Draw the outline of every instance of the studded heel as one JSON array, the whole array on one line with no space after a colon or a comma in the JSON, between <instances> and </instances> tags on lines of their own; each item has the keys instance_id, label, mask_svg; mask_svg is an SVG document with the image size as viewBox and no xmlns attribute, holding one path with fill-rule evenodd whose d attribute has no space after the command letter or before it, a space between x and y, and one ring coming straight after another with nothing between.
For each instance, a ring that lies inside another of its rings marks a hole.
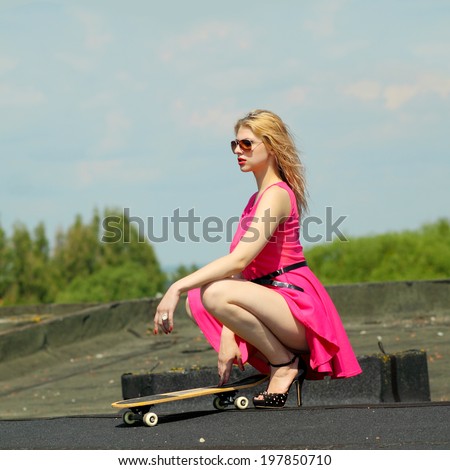
<instances>
[{"instance_id":1,"label":"studded heel","mask_svg":"<svg viewBox=\"0 0 450 470\"><path fill-rule=\"evenodd\" d=\"M292 385L295 384L297 393L297 406L301 406L302 402L301 394L301 390L307 371L307 365L300 356L295 355L290 362L279 364L274 364L268 363L273 367L284 367L293 364L298 357L298 372L296 377L290 385L286 393L270 393L266 390L254 396L253 403L256 408L283 408L287 400L289 391Z\"/></svg>"}]
</instances>

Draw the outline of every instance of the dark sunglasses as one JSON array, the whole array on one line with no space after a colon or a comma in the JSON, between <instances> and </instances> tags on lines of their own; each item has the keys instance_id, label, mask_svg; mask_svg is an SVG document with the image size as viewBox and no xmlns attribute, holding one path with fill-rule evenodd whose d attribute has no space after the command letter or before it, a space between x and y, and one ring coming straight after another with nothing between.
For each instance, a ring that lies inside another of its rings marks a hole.
<instances>
[{"instance_id":1,"label":"dark sunglasses","mask_svg":"<svg viewBox=\"0 0 450 470\"><path fill-rule=\"evenodd\" d=\"M248 139L244 139L240 140L236 139L232 141L231 142L231 148L233 153L238 145L243 151L248 151L253 150L252 146L253 144L257 144L254 148L259 145L263 141L257 142L255 142Z\"/></svg>"}]
</instances>

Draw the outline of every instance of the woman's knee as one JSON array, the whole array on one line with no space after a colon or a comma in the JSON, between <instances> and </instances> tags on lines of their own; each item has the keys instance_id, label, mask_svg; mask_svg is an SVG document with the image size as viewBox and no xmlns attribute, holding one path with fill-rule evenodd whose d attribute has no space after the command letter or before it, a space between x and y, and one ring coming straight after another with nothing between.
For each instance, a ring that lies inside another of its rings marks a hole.
<instances>
[{"instance_id":1,"label":"woman's knee","mask_svg":"<svg viewBox=\"0 0 450 470\"><path fill-rule=\"evenodd\" d=\"M225 295L226 290L225 288L224 281L215 281L206 285L201 288L201 297L203 305L207 311L213 312L217 310L220 306L224 304L225 300Z\"/></svg>"}]
</instances>

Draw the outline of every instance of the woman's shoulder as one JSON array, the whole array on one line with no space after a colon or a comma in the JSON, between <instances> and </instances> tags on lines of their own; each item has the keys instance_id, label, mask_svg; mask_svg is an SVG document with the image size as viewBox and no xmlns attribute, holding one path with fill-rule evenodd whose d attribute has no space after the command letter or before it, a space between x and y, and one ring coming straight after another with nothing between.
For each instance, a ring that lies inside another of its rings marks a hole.
<instances>
[{"instance_id":1,"label":"woman's shoulder","mask_svg":"<svg viewBox=\"0 0 450 470\"><path fill-rule=\"evenodd\" d=\"M268 187L266 191L262 196L268 196L264 198L266 204L270 205L274 203L274 201L279 201L287 207L290 206L289 215L292 217L298 217L298 212L296 198L294 192L286 182L282 181L272 185Z\"/></svg>"},{"instance_id":2,"label":"woman's shoulder","mask_svg":"<svg viewBox=\"0 0 450 470\"><path fill-rule=\"evenodd\" d=\"M292 191L286 183L282 182L277 182L267 187L257 198L255 202L255 206L259 206L258 208L260 211L266 208L271 208L278 207L280 208L284 207L283 212L287 212L287 214L292 214L292 210L293 206L292 204L293 200L291 196Z\"/></svg>"},{"instance_id":3,"label":"woman's shoulder","mask_svg":"<svg viewBox=\"0 0 450 470\"><path fill-rule=\"evenodd\" d=\"M244 210L244 214L250 211L253 211L256 207L260 205L261 200L264 200L263 204L269 205L273 204L275 200L285 200L285 203L289 201L292 208L296 205L295 200L295 196L292 190L287 183L283 181L279 181L270 185L261 192L256 192L252 194Z\"/></svg>"},{"instance_id":4,"label":"woman's shoulder","mask_svg":"<svg viewBox=\"0 0 450 470\"><path fill-rule=\"evenodd\" d=\"M261 194L259 198L260 199L265 195L267 199L275 197L276 198L286 198L287 195L291 201L293 196L295 200L294 193L287 183L283 181L280 181L268 186Z\"/></svg>"}]
</instances>

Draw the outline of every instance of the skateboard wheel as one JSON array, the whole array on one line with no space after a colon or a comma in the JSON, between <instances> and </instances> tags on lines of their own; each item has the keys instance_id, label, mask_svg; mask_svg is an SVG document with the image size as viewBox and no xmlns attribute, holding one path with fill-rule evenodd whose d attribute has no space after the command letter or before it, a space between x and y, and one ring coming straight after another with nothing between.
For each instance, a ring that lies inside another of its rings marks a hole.
<instances>
[{"instance_id":1,"label":"skateboard wheel","mask_svg":"<svg viewBox=\"0 0 450 470\"><path fill-rule=\"evenodd\" d=\"M220 397L215 397L213 401L213 405L215 409L220 410L224 410L226 407L226 403L225 405Z\"/></svg>"},{"instance_id":2,"label":"skateboard wheel","mask_svg":"<svg viewBox=\"0 0 450 470\"><path fill-rule=\"evenodd\" d=\"M123 415L123 422L128 425L131 425L135 423L136 421L134 417L134 413L131 411L126 411Z\"/></svg>"},{"instance_id":3,"label":"skateboard wheel","mask_svg":"<svg viewBox=\"0 0 450 470\"><path fill-rule=\"evenodd\" d=\"M150 427L156 426L158 422L158 417L155 413L151 412L147 412L149 413L144 414L143 419L144 424Z\"/></svg>"},{"instance_id":4,"label":"skateboard wheel","mask_svg":"<svg viewBox=\"0 0 450 470\"><path fill-rule=\"evenodd\" d=\"M238 397L234 402L235 407L239 409L243 410L247 408L249 404L249 402L248 398L244 397Z\"/></svg>"}]
</instances>

